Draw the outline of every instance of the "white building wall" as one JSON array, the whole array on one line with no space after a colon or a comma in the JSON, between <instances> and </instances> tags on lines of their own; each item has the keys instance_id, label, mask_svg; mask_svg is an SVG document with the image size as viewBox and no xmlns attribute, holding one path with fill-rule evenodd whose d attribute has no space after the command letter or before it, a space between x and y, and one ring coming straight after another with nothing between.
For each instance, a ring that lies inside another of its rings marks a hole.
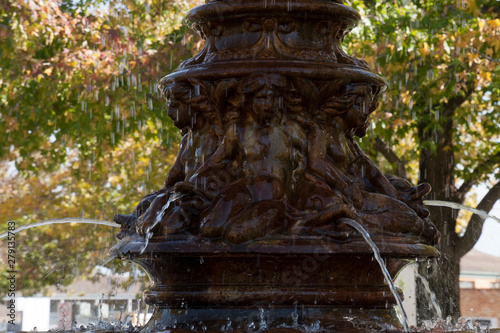
<instances>
[{"instance_id":1,"label":"white building wall","mask_svg":"<svg viewBox=\"0 0 500 333\"><path fill-rule=\"evenodd\" d=\"M47 331L52 328L49 327L50 313L50 298L46 297L17 297L16 300L17 306L16 310L22 312L22 330L29 332L33 330L36 326L38 331Z\"/></svg>"},{"instance_id":2,"label":"white building wall","mask_svg":"<svg viewBox=\"0 0 500 333\"><path fill-rule=\"evenodd\" d=\"M417 326L417 320L416 287L416 283L415 278L417 270L417 264L410 264L404 268L398 276L395 282L397 287L403 290L404 295L403 306L405 310L406 314L408 318L408 324L411 326Z\"/></svg>"}]
</instances>

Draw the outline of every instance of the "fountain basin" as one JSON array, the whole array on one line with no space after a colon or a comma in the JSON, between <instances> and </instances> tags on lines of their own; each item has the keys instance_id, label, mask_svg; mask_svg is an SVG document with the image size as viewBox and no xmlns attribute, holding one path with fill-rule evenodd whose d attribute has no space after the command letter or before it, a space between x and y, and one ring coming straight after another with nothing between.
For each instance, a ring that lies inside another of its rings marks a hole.
<instances>
[{"instance_id":1,"label":"fountain basin","mask_svg":"<svg viewBox=\"0 0 500 333\"><path fill-rule=\"evenodd\" d=\"M361 332L376 330L398 331L401 327L393 307L396 303L368 244L362 239L345 242L334 242L322 237L295 237L287 236L263 239L236 245L221 241L203 239L192 236L173 235L167 238L153 238L147 244L141 239L128 239L114 247L112 252L121 258L135 262L145 268L152 278L152 286L143 293L146 303L157 307L153 318L148 327L159 325L166 328L175 328L180 325L184 328L203 326L213 329L221 329L229 321L238 327L245 328L253 322L261 323L261 311L265 312L267 328L277 328L281 325L293 326L295 315L297 325L307 326L316 325L333 332L351 330ZM376 242L390 274L395 278L400 270L416 257L430 257L438 255L436 249L429 245L404 243L402 239L380 239Z\"/></svg>"}]
</instances>

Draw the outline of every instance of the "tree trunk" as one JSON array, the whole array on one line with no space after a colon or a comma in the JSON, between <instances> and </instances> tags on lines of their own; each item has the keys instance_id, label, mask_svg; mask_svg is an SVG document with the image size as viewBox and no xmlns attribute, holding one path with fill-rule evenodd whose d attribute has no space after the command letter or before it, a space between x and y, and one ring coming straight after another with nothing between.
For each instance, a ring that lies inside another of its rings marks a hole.
<instances>
[{"instance_id":1,"label":"tree trunk","mask_svg":"<svg viewBox=\"0 0 500 333\"><path fill-rule=\"evenodd\" d=\"M441 240L437 247L440 252L440 257L419 263L419 272L422 278L427 280L430 291L424 288L423 282L417 279L417 315L420 324L427 321L445 320L449 317L456 321L460 316L460 296L459 283L460 257L456 254L459 238L455 231L457 212L449 208L443 207L429 207L431 213L430 218L441 233ZM428 148L422 149L420 159L420 182L429 182L433 189L428 199L448 201L454 201L456 191L454 173L455 166L453 152L453 126L452 111L444 112L440 122L441 128L430 128L423 120L419 127L419 134L421 142L434 142L434 149ZM439 314L436 305L440 306L441 318L437 318ZM429 303L435 296L435 301Z\"/></svg>"}]
</instances>

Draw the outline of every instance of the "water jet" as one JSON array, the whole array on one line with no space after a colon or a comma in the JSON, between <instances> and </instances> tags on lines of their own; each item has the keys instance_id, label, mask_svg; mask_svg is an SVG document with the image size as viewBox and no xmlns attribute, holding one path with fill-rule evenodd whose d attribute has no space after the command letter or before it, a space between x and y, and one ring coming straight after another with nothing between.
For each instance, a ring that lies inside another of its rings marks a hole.
<instances>
[{"instance_id":1,"label":"water jet","mask_svg":"<svg viewBox=\"0 0 500 333\"><path fill-rule=\"evenodd\" d=\"M413 185L400 178L384 175L359 147L354 138L365 136L371 113L375 112L386 81L370 71L365 61L348 55L341 47L342 39L359 21L359 13L337 1L324 0L272 1L212 0L188 12L187 21L206 40L203 50L160 81L170 116L183 135L179 154L161 189L143 198L132 214L115 216L114 221L121 224L120 241L111 251L115 256L138 263L149 272L153 285L143 293L145 302L156 307L155 314L144 330L196 331L337 332L403 331L393 306L396 302L364 236L343 220L353 221L370 235L392 279L413 259L435 256L439 233L430 221L422 199L430 190L429 184Z\"/></svg>"}]
</instances>

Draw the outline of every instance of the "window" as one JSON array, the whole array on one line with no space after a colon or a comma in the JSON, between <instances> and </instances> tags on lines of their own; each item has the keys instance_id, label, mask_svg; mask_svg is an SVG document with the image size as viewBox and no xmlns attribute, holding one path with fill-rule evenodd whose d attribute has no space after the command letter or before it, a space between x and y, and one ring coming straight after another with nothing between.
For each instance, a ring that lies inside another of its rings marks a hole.
<instances>
[{"instance_id":1,"label":"window","mask_svg":"<svg viewBox=\"0 0 500 333\"><path fill-rule=\"evenodd\" d=\"M459 284L460 289L474 289L475 287L475 282L473 281L460 281Z\"/></svg>"},{"instance_id":2,"label":"window","mask_svg":"<svg viewBox=\"0 0 500 333\"><path fill-rule=\"evenodd\" d=\"M496 289L500 288L500 281L494 281L496 282L491 282L491 287L492 289Z\"/></svg>"}]
</instances>

